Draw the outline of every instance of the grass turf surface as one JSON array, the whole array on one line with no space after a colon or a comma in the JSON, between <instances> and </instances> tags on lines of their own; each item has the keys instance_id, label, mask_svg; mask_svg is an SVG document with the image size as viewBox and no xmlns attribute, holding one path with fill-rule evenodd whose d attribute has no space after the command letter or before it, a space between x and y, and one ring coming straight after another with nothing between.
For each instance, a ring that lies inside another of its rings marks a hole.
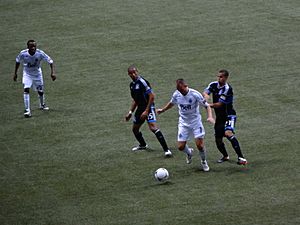
<instances>
[{"instance_id":1,"label":"grass turf surface","mask_svg":"<svg viewBox=\"0 0 300 225\"><path fill-rule=\"evenodd\" d=\"M281 1L276 0L260 1L178 1L131 0L127 1L6 1L0 1L1 28L1 66L0 151L1 157L0 218L1 224L213 224L299 224L299 145L299 77L300 67L299 16L300 4L297 0ZM159 117L158 122L174 154L173 158L165 160L157 140L145 125L142 130L152 150L134 153L129 150L135 143L130 124L122 121L129 108L130 98L128 85L130 81L126 70L131 63L135 63L152 85L156 94L156 106L161 106L169 100L175 86L174 81L180 77L186 78L192 88L202 91L209 82L214 80L217 69L226 68L233 73L229 80L235 91L235 107L238 114L237 135L249 164L246 168L235 165L235 154L227 143L232 161L221 165L215 163L219 155L214 143L212 126L205 123L210 174L199 171L199 161L196 156L192 165L185 165L184 155L176 150L177 114L175 109ZM19 71L19 83L13 83L12 76L16 54L25 47L26 40L36 38L39 47L55 60L58 81L51 82L48 67L45 63L43 67L46 88L46 98L51 109L48 113L37 110L37 97L31 92L33 118L25 119L22 114L23 108L21 76ZM153 180L153 172L159 167L166 167L171 174L170 181L162 186Z\"/></svg>"}]
</instances>

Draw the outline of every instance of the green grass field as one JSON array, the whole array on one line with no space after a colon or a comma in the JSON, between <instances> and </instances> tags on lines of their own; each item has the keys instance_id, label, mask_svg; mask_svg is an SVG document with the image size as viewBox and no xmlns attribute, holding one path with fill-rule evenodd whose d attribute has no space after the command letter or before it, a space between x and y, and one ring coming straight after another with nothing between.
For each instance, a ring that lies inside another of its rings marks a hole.
<instances>
[{"instance_id":1,"label":"green grass field","mask_svg":"<svg viewBox=\"0 0 300 225\"><path fill-rule=\"evenodd\" d=\"M111 225L116 224L125 225L168 224L172 225L229 224L289 225L300 224L299 192L300 78L300 2L296 0L255 0L251 1L177 0L156 1L152 0L93 0L89 1L69 0L18 0L14 1L0 0L1 31L0 92L0 225ZM232 161L221 165L215 163L220 155L214 144L213 128L209 123L204 123L206 130L206 145L209 152L208 158L211 172L205 173L199 170L199 160L196 156L192 165L186 165L184 154L176 150L177 116L176 108L158 117L158 123L175 157L166 160L154 135L144 126L142 130L146 139L152 150L133 153L130 148L137 144L131 131L131 122L126 123L123 119L130 106L129 79L126 68L132 63L136 64L142 73L151 83L155 93L157 107L163 106L170 98L177 78L185 78L192 88L202 91L215 77L218 69L225 68L231 71L230 83L235 90L235 107L238 113L237 136L249 164L244 168L235 164L236 156L227 142ZM23 95L20 69L18 82L14 83L12 79L16 55L26 47L26 40L34 38L38 43L38 47L50 55L55 61L58 80L51 82L48 65L43 65L47 102L51 109L48 113L39 111L37 97L31 91L32 119L23 118ZM171 178L166 184L158 184L153 177L153 172L160 167L168 168Z\"/></svg>"}]
</instances>

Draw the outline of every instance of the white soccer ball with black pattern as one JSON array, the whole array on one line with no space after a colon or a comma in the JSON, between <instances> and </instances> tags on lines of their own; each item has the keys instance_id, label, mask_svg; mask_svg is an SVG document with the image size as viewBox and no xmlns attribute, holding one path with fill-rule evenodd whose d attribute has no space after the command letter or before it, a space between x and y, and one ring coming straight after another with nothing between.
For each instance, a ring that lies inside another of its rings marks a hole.
<instances>
[{"instance_id":1,"label":"white soccer ball with black pattern","mask_svg":"<svg viewBox=\"0 0 300 225\"><path fill-rule=\"evenodd\" d=\"M155 179L160 182L162 182L166 181L169 177L169 173L167 169L163 168L160 168L156 170L154 174Z\"/></svg>"}]
</instances>

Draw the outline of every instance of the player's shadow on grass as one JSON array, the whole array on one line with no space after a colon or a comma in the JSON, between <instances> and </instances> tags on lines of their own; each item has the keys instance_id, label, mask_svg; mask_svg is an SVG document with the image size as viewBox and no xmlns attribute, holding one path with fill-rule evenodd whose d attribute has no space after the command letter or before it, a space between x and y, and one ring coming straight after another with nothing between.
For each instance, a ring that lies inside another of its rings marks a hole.
<instances>
[{"instance_id":1,"label":"player's shadow on grass","mask_svg":"<svg viewBox=\"0 0 300 225\"><path fill-rule=\"evenodd\" d=\"M230 175L240 173L244 173L246 174L251 173L252 169L251 171L252 164L250 165L238 165L236 161L232 160L229 160L229 161L222 163L217 163L210 164L211 171L209 172L220 173L220 174L222 173L225 175Z\"/></svg>"}]
</instances>

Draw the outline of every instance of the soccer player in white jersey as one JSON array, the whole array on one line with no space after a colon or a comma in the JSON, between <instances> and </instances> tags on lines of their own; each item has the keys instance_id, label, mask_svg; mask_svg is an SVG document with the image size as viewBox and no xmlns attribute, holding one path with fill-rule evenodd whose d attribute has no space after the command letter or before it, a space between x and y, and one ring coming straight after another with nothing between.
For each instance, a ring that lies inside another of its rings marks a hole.
<instances>
[{"instance_id":1,"label":"soccer player in white jersey","mask_svg":"<svg viewBox=\"0 0 300 225\"><path fill-rule=\"evenodd\" d=\"M207 112L207 121L213 124L216 122L212 116L212 112L211 108L202 95L197 91L193 89L188 87L187 83L182 79L177 79L176 84L177 90L174 92L170 102L166 104L163 108L157 110L157 113L160 114L173 107L175 104L178 105L179 112L178 135L178 149L186 153L186 161L189 165L192 161L193 149L188 147L187 142L191 134L194 136L196 145L199 151L203 171L208 172L209 168L206 158L206 152L204 142L205 131L202 123L201 116L199 109L199 105L203 106Z\"/></svg>"},{"instance_id":2,"label":"soccer player in white jersey","mask_svg":"<svg viewBox=\"0 0 300 225\"><path fill-rule=\"evenodd\" d=\"M53 61L46 53L39 49L37 49L37 43L33 40L29 40L27 43L27 49L21 51L16 58L15 71L13 78L14 81L17 81L17 74L20 64L23 63L23 75L24 97L24 103L25 107L24 116L27 117L31 117L30 102L30 98L29 91L31 87L38 92L40 106L39 106L41 110L49 110L45 103L44 92L44 85L42 72L41 67L41 61L43 60L47 62L50 66L51 72L51 77L53 81L56 80Z\"/></svg>"}]
</instances>

